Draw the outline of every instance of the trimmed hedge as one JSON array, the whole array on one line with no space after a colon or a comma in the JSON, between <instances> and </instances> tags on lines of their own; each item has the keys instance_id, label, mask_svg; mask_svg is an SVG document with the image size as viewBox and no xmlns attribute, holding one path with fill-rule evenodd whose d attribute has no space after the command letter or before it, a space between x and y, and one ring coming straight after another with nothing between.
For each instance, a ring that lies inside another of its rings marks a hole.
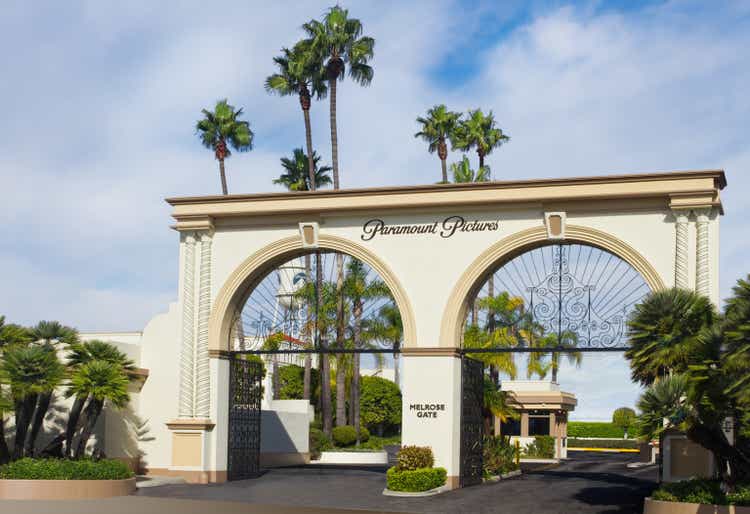
<instances>
[{"instance_id":1,"label":"trimmed hedge","mask_svg":"<svg viewBox=\"0 0 750 514\"><path fill-rule=\"evenodd\" d=\"M0 466L0 479L31 480L115 480L131 478L134 474L125 463L117 460L106 459L97 461L87 459L77 460L51 459L40 459L24 458L19 460Z\"/></svg>"},{"instance_id":2,"label":"trimmed hedge","mask_svg":"<svg viewBox=\"0 0 750 514\"><path fill-rule=\"evenodd\" d=\"M737 487L733 493L725 494L718 480L700 479L693 479L674 483L664 484L651 495L652 499L660 501L680 502L704 504L731 505L746 506L750 505L750 486L746 485Z\"/></svg>"},{"instance_id":3,"label":"trimmed hedge","mask_svg":"<svg viewBox=\"0 0 750 514\"><path fill-rule=\"evenodd\" d=\"M551 436L534 436L534 442L527 444L524 449L524 453L527 457L544 458L554 458L555 452L555 438Z\"/></svg>"},{"instance_id":4,"label":"trimmed hedge","mask_svg":"<svg viewBox=\"0 0 750 514\"><path fill-rule=\"evenodd\" d=\"M610 422L591 422L569 421L567 428L568 437L575 438L580 437L607 438L615 439L624 437L624 433L623 429L616 426ZM628 438L634 438L638 435L636 426L631 426L628 431Z\"/></svg>"},{"instance_id":5,"label":"trimmed hedge","mask_svg":"<svg viewBox=\"0 0 750 514\"><path fill-rule=\"evenodd\" d=\"M404 446L397 452L397 463L395 467L400 471L409 470L413 470L425 468L432 468L434 464L434 456L430 447L425 447L415 446Z\"/></svg>"},{"instance_id":6,"label":"trimmed hedge","mask_svg":"<svg viewBox=\"0 0 750 514\"><path fill-rule=\"evenodd\" d=\"M639 445L638 441L633 439L583 439L569 438L567 442L568 448L594 448L617 449L638 449Z\"/></svg>"},{"instance_id":7,"label":"trimmed hedge","mask_svg":"<svg viewBox=\"0 0 750 514\"><path fill-rule=\"evenodd\" d=\"M333 428L332 433L332 438L335 445L339 447L347 447L353 445L356 441L356 427L349 425L344 425ZM365 442L369 440L370 434L368 430L362 425L360 428L360 442Z\"/></svg>"},{"instance_id":8,"label":"trimmed hedge","mask_svg":"<svg viewBox=\"0 0 750 514\"><path fill-rule=\"evenodd\" d=\"M395 467L390 467L387 472L387 488L392 491L415 492L421 492L430 490L445 485L447 474L446 468L421 468L413 470L399 470Z\"/></svg>"},{"instance_id":9,"label":"trimmed hedge","mask_svg":"<svg viewBox=\"0 0 750 514\"><path fill-rule=\"evenodd\" d=\"M311 459L315 460L319 459L322 451L326 451L332 449L333 445L331 441L322 430L311 426L309 430L309 448Z\"/></svg>"}]
</instances>

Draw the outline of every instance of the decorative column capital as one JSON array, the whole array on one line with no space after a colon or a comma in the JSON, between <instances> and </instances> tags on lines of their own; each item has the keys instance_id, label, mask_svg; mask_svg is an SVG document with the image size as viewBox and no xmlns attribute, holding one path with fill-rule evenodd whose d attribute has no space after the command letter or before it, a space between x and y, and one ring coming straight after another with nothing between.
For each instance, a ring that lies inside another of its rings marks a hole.
<instances>
[{"instance_id":1,"label":"decorative column capital","mask_svg":"<svg viewBox=\"0 0 750 514\"><path fill-rule=\"evenodd\" d=\"M673 209L672 211L675 218L676 223L681 224L685 224L689 222L689 218L691 211L690 209Z\"/></svg>"},{"instance_id":2,"label":"decorative column capital","mask_svg":"<svg viewBox=\"0 0 750 514\"><path fill-rule=\"evenodd\" d=\"M708 222L712 213L713 208L707 207L709 208L704 208L692 209L696 217L696 221L699 223L703 223Z\"/></svg>"}]
</instances>

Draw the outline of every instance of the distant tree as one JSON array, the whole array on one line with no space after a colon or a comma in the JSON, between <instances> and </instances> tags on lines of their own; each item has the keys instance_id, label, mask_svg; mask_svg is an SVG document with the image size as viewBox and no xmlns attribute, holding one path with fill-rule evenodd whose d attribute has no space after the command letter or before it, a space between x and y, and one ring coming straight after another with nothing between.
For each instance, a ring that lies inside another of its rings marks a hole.
<instances>
[{"instance_id":1,"label":"distant tree","mask_svg":"<svg viewBox=\"0 0 750 514\"><path fill-rule=\"evenodd\" d=\"M308 191L331 184L331 179L330 175L331 167L327 166L319 166L320 157L313 151L312 175L314 182L311 182L310 175L308 171L308 159L301 147L293 150L292 158L284 157L280 159L284 172L278 179L274 179L272 183L283 185L290 191Z\"/></svg>"},{"instance_id":2,"label":"distant tree","mask_svg":"<svg viewBox=\"0 0 750 514\"><path fill-rule=\"evenodd\" d=\"M452 143L453 148L463 151L475 150L479 158L479 170L485 167L485 157L491 153L494 149L499 147L511 139L496 125L492 111L485 115L479 108L468 112L467 117L462 120L454 132Z\"/></svg>"},{"instance_id":3,"label":"distant tree","mask_svg":"<svg viewBox=\"0 0 750 514\"><path fill-rule=\"evenodd\" d=\"M381 377L363 376L361 384L361 420L370 431L382 436L384 432L388 431L400 425L402 404L401 393L397 385L390 381Z\"/></svg>"},{"instance_id":4,"label":"distant tree","mask_svg":"<svg viewBox=\"0 0 750 514\"><path fill-rule=\"evenodd\" d=\"M447 142L452 137L461 117L460 113L449 111L443 103L435 106L427 111L427 117L418 117L416 121L421 125L421 130L415 134L415 138L420 138L428 143L428 152L433 153L437 151L438 156L441 162L442 174L442 182L447 184L448 180L446 161L448 152Z\"/></svg>"},{"instance_id":5,"label":"distant tree","mask_svg":"<svg viewBox=\"0 0 750 514\"><path fill-rule=\"evenodd\" d=\"M631 408L627 407L622 407L615 410L612 417L612 423L619 428L623 430L624 438L628 438L629 429L634 426L637 418L635 411Z\"/></svg>"},{"instance_id":6,"label":"distant tree","mask_svg":"<svg viewBox=\"0 0 750 514\"><path fill-rule=\"evenodd\" d=\"M219 163L222 194L227 195L228 191L224 163L225 159L231 156L230 146L240 152L252 150L254 135L248 122L239 119L243 113L243 108L235 110L234 106L230 105L226 99L217 101L213 112L202 108L203 118L196 123L196 130L204 147L214 151L215 156Z\"/></svg>"},{"instance_id":7,"label":"distant tree","mask_svg":"<svg viewBox=\"0 0 750 514\"><path fill-rule=\"evenodd\" d=\"M490 171L488 167L480 167L478 171L475 172L471 167L468 157L463 156L461 162L451 163L451 169L454 183L486 182L490 180Z\"/></svg>"}]
</instances>

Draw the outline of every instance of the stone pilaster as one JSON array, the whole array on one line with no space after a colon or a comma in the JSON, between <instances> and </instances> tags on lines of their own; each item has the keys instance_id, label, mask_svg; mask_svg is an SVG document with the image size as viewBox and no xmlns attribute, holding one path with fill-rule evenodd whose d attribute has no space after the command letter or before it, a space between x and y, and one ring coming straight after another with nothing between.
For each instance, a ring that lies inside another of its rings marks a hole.
<instances>
[{"instance_id":1,"label":"stone pilaster","mask_svg":"<svg viewBox=\"0 0 750 514\"><path fill-rule=\"evenodd\" d=\"M698 293L706 296L710 296L710 269L709 228L709 217L711 212L711 208L695 209L696 221L696 282L695 289Z\"/></svg>"},{"instance_id":2,"label":"stone pilaster","mask_svg":"<svg viewBox=\"0 0 750 514\"><path fill-rule=\"evenodd\" d=\"M178 413L180 418L189 418L194 416L194 307L195 287L194 283L195 277L195 250L196 242L194 234L187 234L184 240L183 285L182 298L182 330L180 360L179 406Z\"/></svg>"},{"instance_id":3,"label":"stone pilaster","mask_svg":"<svg viewBox=\"0 0 750 514\"><path fill-rule=\"evenodd\" d=\"M689 211L685 210L674 211L676 222L675 261L675 287L689 289L688 274L688 229Z\"/></svg>"},{"instance_id":4,"label":"stone pilaster","mask_svg":"<svg viewBox=\"0 0 750 514\"><path fill-rule=\"evenodd\" d=\"M198 332L196 354L196 394L195 415L199 418L208 418L210 414L210 378L208 344L208 328L211 303L211 256L212 238L210 234L206 233L201 236L201 250L199 274L198 315Z\"/></svg>"}]
</instances>

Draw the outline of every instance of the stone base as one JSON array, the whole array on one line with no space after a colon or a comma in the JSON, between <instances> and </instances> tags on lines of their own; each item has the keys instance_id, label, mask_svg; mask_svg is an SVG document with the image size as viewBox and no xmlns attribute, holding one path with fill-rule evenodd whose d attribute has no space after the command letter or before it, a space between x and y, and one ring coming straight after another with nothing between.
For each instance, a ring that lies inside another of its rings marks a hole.
<instances>
[{"instance_id":1,"label":"stone base","mask_svg":"<svg viewBox=\"0 0 750 514\"><path fill-rule=\"evenodd\" d=\"M0 480L0 499L11 500L60 500L83 499L95 499L130 495L136 490L136 478L120 480Z\"/></svg>"},{"instance_id":2,"label":"stone base","mask_svg":"<svg viewBox=\"0 0 750 514\"><path fill-rule=\"evenodd\" d=\"M181 477L187 482L193 484L223 483L227 481L227 471L223 470L180 470L164 468L147 468L144 473L148 476L158 476Z\"/></svg>"}]
</instances>

